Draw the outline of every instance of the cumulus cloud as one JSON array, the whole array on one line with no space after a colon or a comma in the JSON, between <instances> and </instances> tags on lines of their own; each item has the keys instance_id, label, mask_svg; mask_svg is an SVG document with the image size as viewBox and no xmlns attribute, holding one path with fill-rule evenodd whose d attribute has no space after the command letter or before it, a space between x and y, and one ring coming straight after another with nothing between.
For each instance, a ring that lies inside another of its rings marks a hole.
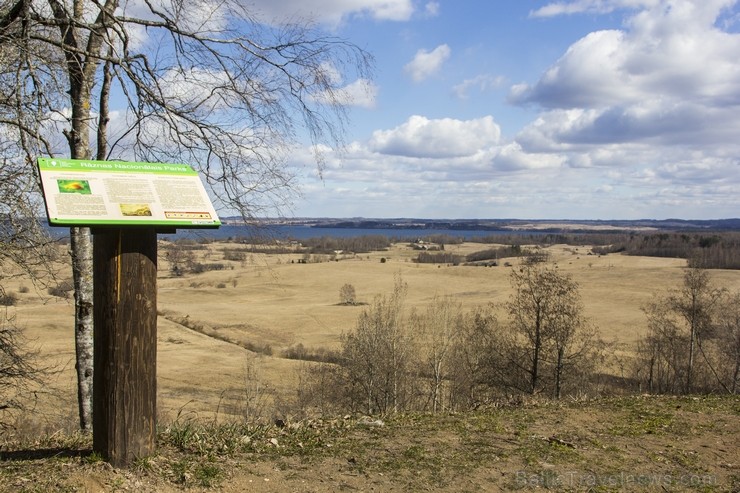
<instances>
[{"instance_id":1,"label":"cumulus cloud","mask_svg":"<svg viewBox=\"0 0 740 493\"><path fill-rule=\"evenodd\" d=\"M270 21L300 17L310 18L326 24L337 24L347 18L355 16L365 16L376 20L397 21L408 21L414 12L414 5L412 0L285 0L278 2L271 0L252 0L253 10L260 18Z\"/></svg>"},{"instance_id":2,"label":"cumulus cloud","mask_svg":"<svg viewBox=\"0 0 740 493\"><path fill-rule=\"evenodd\" d=\"M322 70L333 85L338 87L332 94L324 93L318 94L312 97L316 101L329 104L336 104L366 108L370 109L375 107L378 89L377 85L369 79L360 78L346 85L342 86L343 81L342 74L332 65L325 62L322 66Z\"/></svg>"},{"instance_id":3,"label":"cumulus cloud","mask_svg":"<svg viewBox=\"0 0 740 493\"><path fill-rule=\"evenodd\" d=\"M502 76L496 76L485 74L470 79L466 79L453 87L453 92L458 99L467 99L471 90L476 90L482 92L486 92L501 87L504 83L506 79Z\"/></svg>"},{"instance_id":4,"label":"cumulus cloud","mask_svg":"<svg viewBox=\"0 0 740 493\"><path fill-rule=\"evenodd\" d=\"M448 118L432 120L422 116L412 116L405 123L391 130L379 130L374 132L369 143L370 150L384 154L412 157L442 158L469 156L474 154L480 150L498 144L501 134L500 129L491 116L465 121Z\"/></svg>"},{"instance_id":5,"label":"cumulus cloud","mask_svg":"<svg viewBox=\"0 0 740 493\"><path fill-rule=\"evenodd\" d=\"M528 170L532 170L548 168L557 168L561 166L565 159L564 155L541 153L533 153L524 151L519 143L513 142L499 149L496 154L493 160L496 169L505 171Z\"/></svg>"},{"instance_id":6,"label":"cumulus cloud","mask_svg":"<svg viewBox=\"0 0 740 493\"><path fill-rule=\"evenodd\" d=\"M442 66L446 60L448 60L451 54L451 48L446 44L442 44L431 51L423 50L419 50L412 61L405 65L404 70L415 82L420 82L435 74L441 70Z\"/></svg>"},{"instance_id":7,"label":"cumulus cloud","mask_svg":"<svg viewBox=\"0 0 740 493\"><path fill-rule=\"evenodd\" d=\"M633 15L627 20L625 29L594 32L579 40L532 85L520 84L512 87L509 98L516 104L535 104L546 109L536 120L522 130L517 140L530 149L563 150L586 144L648 143L655 145L705 146L722 143L733 145L740 130L740 69L736 55L740 50L740 34L721 31L716 22L725 8L735 4L735 0L712 0L704 2L675 0L658 2Z\"/></svg>"},{"instance_id":8,"label":"cumulus cloud","mask_svg":"<svg viewBox=\"0 0 740 493\"><path fill-rule=\"evenodd\" d=\"M540 8L530 12L530 17L551 17L561 15L584 13L606 14L618 9L627 8L632 9L656 6L660 0L577 0L569 2L556 2L550 3Z\"/></svg>"},{"instance_id":9,"label":"cumulus cloud","mask_svg":"<svg viewBox=\"0 0 740 493\"><path fill-rule=\"evenodd\" d=\"M378 89L377 85L367 79L360 78L349 84L333 91L333 98L326 93L319 94L313 97L314 100L323 103L357 107L369 109L375 108Z\"/></svg>"},{"instance_id":10,"label":"cumulus cloud","mask_svg":"<svg viewBox=\"0 0 740 493\"><path fill-rule=\"evenodd\" d=\"M530 15L539 17L624 11L622 28L591 32L577 41L537 79L510 87L509 100L539 113L512 138L503 138L494 117L466 120L413 116L397 127L376 130L368 141L355 143L325 174L328 185L334 180L353 185L356 208L351 215L362 215L370 208L388 216L452 214L462 217L573 217L596 218L687 217L734 217L740 209L740 140L740 63L740 35L733 29L737 0L581 0L551 3ZM494 89L502 81L488 74L461 81L452 91L459 98L472 97L474 92ZM430 199L411 204L404 198L411 195ZM436 72L419 70L418 81ZM418 67L440 67L429 59ZM435 204L431 214L422 204ZM403 190L388 184L403 184ZM406 70L413 76L411 62Z\"/></svg>"},{"instance_id":11,"label":"cumulus cloud","mask_svg":"<svg viewBox=\"0 0 740 493\"><path fill-rule=\"evenodd\" d=\"M193 0L187 4L186 8L180 3L174 0L156 0L148 2L144 0L129 0L120 4L115 14L154 21L160 21L159 16L153 13L153 9L165 12L181 30L203 33L218 33L226 29L231 20L231 13L222 3L211 0ZM127 47L139 49L149 41L149 35L145 26L132 23L126 23ZM93 9L91 13L97 12Z\"/></svg>"},{"instance_id":12,"label":"cumulus cloud","mask_svg":"<svg viewBox=\"0 0 740 493\"><path fill-rule=\"evenodd\" d=\"M175 106L196 108L200 107L201 111L213 111L229 107L228 91L225 95L216 89L227 84L228 78L225 72L198 68L177 67L169 70L160 77L159 82L163 95Z\"/></svg>"},{"instance_id":13,"label":"cumulus cloud","mask_svg":"<svg viewBox=\"0 0 740 493\"><path fill-rule=\"evenodd\" d=\"M674 0L642 11L628 19L627 30L610 30L591 33L572 45L562 57L533 85L521 84L513 87L510 98L515 103L535 103L548 108L603 107L639 102L658 95L679 100L691 99L708 104L740 103L740 71L736 55L740 49L740 35L722 31L714 25L723 8L737 2L733 0L718 0L699 3L686 0Z\"/></svg>"},{"instance_id":14,"label":"cumulus cloud","mask_svg":"<svg viewBox=\"0 0 740 493\"><path fill-rule=\"evenodd\" d=\"M569 48L565 55L546 71L534 86L522 85L513 86L509 99L516 103L535 103L547 107L567 108L578 107L602 107L629 100L637 100L642 94L625 68L628 52L625 48L624 33L620 31L601 31L591 33L577 42Z\"/></svg>"},{"instance_id":15,"label":"cumulus cloud","mask_svg":"<svg viewBox=\"0 0 740 493\"><path fill-rule=\"evenodd\" d=\"M366 79L358 79L339 90L339 99L346 105L370 109L375 108L378 89L377 85Z\"/></svg>"}]
</instances>

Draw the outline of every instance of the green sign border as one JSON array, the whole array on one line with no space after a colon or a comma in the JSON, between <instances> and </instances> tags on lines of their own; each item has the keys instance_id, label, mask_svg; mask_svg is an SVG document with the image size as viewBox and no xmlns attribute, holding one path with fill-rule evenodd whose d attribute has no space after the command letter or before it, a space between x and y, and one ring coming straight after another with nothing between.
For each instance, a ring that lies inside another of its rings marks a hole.
<instances>
[{"instance_id":1,"label":"green sign border","mask_svg":"<svg viewBox=\"0 0 740 493\"><path fill-rule=\"evenodd\" d=\"M43 171L52 171L50 170L69 172L122 172L169 175L193 175L197 176L198 174L191 166L184 164L150 163L138 162L111 161L77 160L57 158L38 158L39 169Z\"/></svg>"}]
</instances>

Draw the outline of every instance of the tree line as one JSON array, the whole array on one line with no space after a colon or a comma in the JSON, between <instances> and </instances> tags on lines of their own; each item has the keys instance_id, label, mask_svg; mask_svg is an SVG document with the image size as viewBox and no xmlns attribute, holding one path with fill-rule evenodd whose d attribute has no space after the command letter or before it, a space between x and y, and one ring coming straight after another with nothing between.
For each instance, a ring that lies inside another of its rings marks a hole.
<instances>
[{"instance_id":1,"label":"tree line","mask_svg":"<svg viewBox=\"0 0 740 493\"><path fill-rule=\"evenodd\" d=\"M483 243L510 245L510 248L526 245L533 245L547 246L556 244L579 245L593 245L593 253L604 255L615 253L623 253L629 255L680 258L687 259L691 267L706 269L740 269L740 233L733 231L708 231L704 232L598 232L576 233L511 234L492 234L474 240Z\"/></svg>"},{"instance_id":2,"label":"tree line","mask_svg":"<svg viewBox=\"0 0 740 493\"><path fill-rule=\"evenodd\" d=\"M647 331L638 343L634 368L634 377L639 385L640 390L652 393L677 394L728 392L736 395L740 389L740 293L716 287L705 269L688 268L681 285L663 294L657 295L643 307L647 322Z\"/></svg>"},{"instance_id":3,"label":"tree line","mask_svg":"<svg viewBox=\"0 0 740 493\"><path fill-rule=\"evenodd\" d=\"M464 257L447 254L432 254L427 251L420 253L416 260L420 263L444 263L461 264L465 262L484 262L506 257L535 256L542 254L537 248L560 244L579 246L592 244L592 252L599 255L622 253L628 255L679 258L687 259L690 267L705 269L740 269L740 233L731 231L714 231L698 233L678 232L642 233L609 232L521 234L493 234L469 240L477 243L502 245L470 254ZM465 238L446 235L435 235L411 239L389 237L385 235L361 235L341 238L326 236L301 240L301 248L316 254L330 254L336 251L363 253L386 250L394 242L409 242L415 246L417 240L422 239L427 243L437 245L437 250L444 250L444 245L464 242ZM237 238L237 242L250 243L253 249L258 250L254 245L270 244L272 249L264 251L277 252L274 238L251 238ZM292 249L283 247L282 253L292 253Z\"/></svg>"},{"instance_id":4,"label":"tree line","mask_svg":"<svg viewBox=\"0 0 740 493\"><path fill-rule=\"evenodd\" d=\"M646 392L660 394L721 393L737 394L740 389L740 295L714 286L707 270L687 268L680 286L655 296L643 306L647 328L625 366L627 371L618 388L608 376L618 362L611 358L610 345L600 338L597 327L586 317L577 281L546 263L528 262L511 270L510 281L514 292L504 304L465 309L451 297L435 297L422 311L404 309L408 287L399 277L391 294L379 296L361 313L354 328L342 335L341 348L331 359L307 367L308 376L302 377L301 402L324 412L357 412L376 414L411 411L461 411L496 402L515 400L527 395L558 399L568 396L595 395L616 392Z\"/></svg>"},{"instance_id":5,"label":"tree line","mask_svg":"<svg viewBox=\"0 0 740 493\"><path fill-rule=\"evenodd\" d=\"M607 245L594 248L594 252L599 254L622 253L629 255L680 258L687 259L690 267L706 269L740 269L740 233L734 232L714 232L705 234L693 233L665 233L621 235L614 237L612 242Z\"/></svg>"},{"instance_id":6,"label":"tree line","mask_svg":"<svg viewBox=\"0 0 740 493\"><path fill-rule=\"evenodd\" d=\"M335 237L325 236L301 240L302 245L311 253L324 254L331 254L337 251L343 251L355 253L367 253L373 251L384 251L391 247L391 240L387 237L383 235L362 235L351 237Z\"/></svg>"},{"instance_id":7,"label":"tree line","mask_svg":"<svg viewBox=\"0 0 740 493\"><path fill-rule=\"evenodd\" d=\"M311 378L306 379L309 390L303 391L314 397L314 405L324 410L361 412L371 414L420 410L436 412L466 410L497 400L523 394L557 398L582 392L590 392L598 386L597 363L603 359L605 346L592 323L585 318L578 285L571 277L547 265L530 263L512 271L510 280L514 291L509 301L502 307L490 306L465 310L460 302L448 297L436 297L422 310L405 310L405 302L408 286L398 277L393 292L376 298L359 316L354 329L342 335L340 352L336 364L317 364L310 367Z\"/></svg>"}]
</instances>

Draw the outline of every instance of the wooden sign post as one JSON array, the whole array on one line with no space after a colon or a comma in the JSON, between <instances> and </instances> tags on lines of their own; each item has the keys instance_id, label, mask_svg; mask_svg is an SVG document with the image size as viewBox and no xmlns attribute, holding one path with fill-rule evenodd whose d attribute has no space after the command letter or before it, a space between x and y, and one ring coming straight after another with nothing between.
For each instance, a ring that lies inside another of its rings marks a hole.
<instances>
[{"instance_id":1,"label":"wooden sign post","mask_svg":"<svg viewBox=\"0 0 740 493\"><path fill-rule=\"evenodd\" d=\"M157 253L156 232L154 228L129 229L113 228L94 234L94 301L93 450L117 467L128 466L134 459L151 455L155 452L156 434L157 270Z\"/></svg>"},{"instance_id":2,"label":"wooden sign post","mask_svg":"<svg viewBox=\"0 0 740 493\"><path fill-rule=\"evenodd\" d=\"M174 232L176 228L218 228L220 221L196 172L187 165L155 163L135 163L41 158L39 169L50 226L86 226L94 228L93 265L94 295L93 450L116 467L125 467L137 458L153 455L156 445L156 419L157 289L157 230Z\"/></svg>"}]
</instances>

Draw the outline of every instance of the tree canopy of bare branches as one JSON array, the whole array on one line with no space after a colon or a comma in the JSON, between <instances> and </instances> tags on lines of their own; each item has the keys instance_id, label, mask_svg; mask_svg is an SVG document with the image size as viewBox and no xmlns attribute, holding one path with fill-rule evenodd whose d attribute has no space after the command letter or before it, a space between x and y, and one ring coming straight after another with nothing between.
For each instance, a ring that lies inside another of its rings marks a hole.
<instances>
[{"instance_id":1,"label":"tree canopy of bare branches","mask_svg":"<svg viewBox=\"0 0 740 493\"><path fill-rule=\"evenodd\" d=\"M724 391L732 393L736 392L740 365L738 357L738 336L737 293L731 295L724 289L716 287L707 270L690 268L685 271L682 283L677 287L655 297L643 307L647 322L647 333L639 342L637 359L635 364L638 380L646 385L646 390L657 393L686 393Z\"/></svg>"},{"instance_id":2,"label":"tree canopy of bare branches","mask_svg":"<svg viewBox=\"0 0 740 493\"><path fill-rule=\"evenodd\" d=\"M210 187L216 206L249 219L288 206L295 189L294 175L285 158L300 142L310 145L321 171L321 145L342 146L349 103L348 83L367 82L372 67L369 54L307 22L267 22L238 0L184 2L180 0L38 0L0 0L0 151L4 159L3 170L12 169L24 184L0 209L17 210L16 204L36 192L33 163L38 156L68 155L73 159L117 159L158 162L184 162L196 168ZM83 401L90 402L92 376L91 345L92 335L91 242L88 228L71 228L73 274L75 283L77 366L80 385L81 427L90 427Z\"/></svg>"},{"instance_id":3,"label":"tree canopy of bare branches","mask_svg":"<svg viewBox=\"0 0 740 493\"><path fill-rule=\"evenodd\" d=\"M577 283L568 275L559 273L554 268L536 263L528 263L519 270L512 270L511 281L514 292L506 305L514 338L508 341L509 375L511 385L534 395L548 389L554 397L560 398L567 376L577 372L579 366L590 365L596 357L595 352L599 344L594 332L589 326L583 314L583 306Z\"/></svg>"},{"instance_id":4,"label":"tree canopy of bare branches","mask_svg":"<svg viewBox=\"0 0 740 493\"><path fill-rule=\"evenodd\" d=\"M137 2L74 0L37 2L4 0L0 13L3 71L3 127L6 134L19 137L29 158L66 151L58 135L63 134L76 158L123 159L184 162L195 165L218 194L214 197L223 207L254 216L265 206L280 204L293 179L284 166L284 155L297 140L306 136L314 144L341 144L347 105L352 104L343 88L351 77L367 80L372 62L368 53L307 23L267 25L255 18L243 3L231 0L216 2L145 1Z\"/></svg>"}]
</instances>

